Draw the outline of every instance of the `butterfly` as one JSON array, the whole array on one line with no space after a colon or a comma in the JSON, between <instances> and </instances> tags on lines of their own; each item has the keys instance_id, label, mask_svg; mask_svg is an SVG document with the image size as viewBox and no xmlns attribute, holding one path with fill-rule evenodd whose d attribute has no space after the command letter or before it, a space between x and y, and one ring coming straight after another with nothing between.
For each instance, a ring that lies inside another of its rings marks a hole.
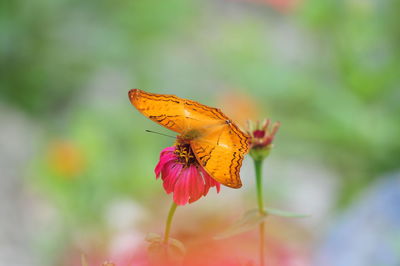
<instances>
[{"instance_id":1,"label":"butterfly","mask_svg":"<svg viewBox=\"0 0 400 266\"><path fill-rule=\"evenodd\" d=\"M226 186L233 188L240 188L242 185L240 178L240 170L244 156L249 151L250 141L250 136L244 132L230 119L217 108L210 107L191 100L180 98L174 95L168 95L151 93L136 89L131 89L128 94L130 101L137 110L150 119L163 126L175 132L179 133L178 140L186 141L190 146L197 160L208 174L217 181Z\"/></svg>"}]
</instances>

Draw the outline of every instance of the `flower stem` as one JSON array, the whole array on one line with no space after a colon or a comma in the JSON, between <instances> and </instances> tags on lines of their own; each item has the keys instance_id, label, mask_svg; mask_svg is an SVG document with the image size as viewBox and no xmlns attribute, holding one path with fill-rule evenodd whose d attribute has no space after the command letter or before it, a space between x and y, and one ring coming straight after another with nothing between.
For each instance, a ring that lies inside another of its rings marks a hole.
<instances>
[{"instance_id":1,"label":"flower stem","mask_svg":"<svg viewBox=\"0 0 400 266\"><path fill-rule=\"evenodd\" d=\"M257 195L258 207L260 214L265 214L263 199L262 177L262 166L263 160L254 160L255 170L256 177Z\"/></svg>"},{"instance_id":2,"label":"flower stem","mask_svg":"<svg viewBox=\"0 0 400 266\"><path fill-rule=\"evenodd\" d=\"M168 243L169 236L172 222L172 219L174 215L175 211L177 207L177 204L173 201L170 208L167 219L166 224L164 238L164 243Z\"/></svg>"},{"instance_id":3,"label":"flower stem","mask_svg":"<svg viewBox=\"0 0 400 266\"><path fill-rule=\"evenodd\" d=\"M255 171L256 177L257 199L258 203L258 208L260 215L265 215L266 213L264 208L263 197L262 175L262 166L263 160L254 160ZM263 222L259 224L259 228L260 248L260 255L259 253L260 259L260 266L264 266L265 264L264 256L265 246L264 248L265 242L265 231L264 222Z\"/></svg>"}]
</instances>

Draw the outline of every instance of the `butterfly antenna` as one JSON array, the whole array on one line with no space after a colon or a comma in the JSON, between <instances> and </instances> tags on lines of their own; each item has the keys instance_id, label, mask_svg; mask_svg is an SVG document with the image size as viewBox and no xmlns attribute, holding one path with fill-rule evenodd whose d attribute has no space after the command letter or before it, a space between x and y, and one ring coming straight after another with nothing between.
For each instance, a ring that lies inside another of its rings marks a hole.
<instances>
[{"instance_id":1,"label":"butterfly antenna","mask_svg":"<svg viewBox=\"0 0 400 266\"><path fill-rule=\"evenodd\" d=\"M168 137L173 138L175 139L176 137L169 135L153 131L149 130L145 130L146 132L151 133L152 133Z\"/></svg>"}]
</instances>

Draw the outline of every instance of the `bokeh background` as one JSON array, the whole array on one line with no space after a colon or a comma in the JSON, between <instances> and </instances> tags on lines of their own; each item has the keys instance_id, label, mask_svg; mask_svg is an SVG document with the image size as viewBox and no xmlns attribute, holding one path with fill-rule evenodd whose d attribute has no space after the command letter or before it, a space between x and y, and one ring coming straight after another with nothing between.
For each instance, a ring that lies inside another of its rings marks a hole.
<instances>
[{"instance_id":1,"label":"bokeh background","mask_svg":"<svg viewBox=\"0 0 400 266\"><path fill-rule=\"evenodd\" d=\"M400 265L400 2L396 0L156 0L110 1L39 0L33 1L14 0L2 2L0 10L0 214L0 265L80 265L81 254L85 254L90 265L100 265L108 259L119 265L140 265L145 258L146 232L162 233L171 197L165 194L159 181L155 180L153 170L162 148L172 145L172 139L147 133L144 129L169 132L142 116L129 104L127 91L135 87L158 93L174 94L220 108L244 126L244 120L269 118L282 124L272 152L264 166L266 206L312 215L302 219L286 219L271 217L267 222L268 266L337 266ZM256 205L252 161L247 157L241 171L244 187L239 190L223 189L177 211L171 235L182 241L192 256L210 260L197 265L257 265L257 230L223 241L209 240Z\"/></svg>"}]
</instances>

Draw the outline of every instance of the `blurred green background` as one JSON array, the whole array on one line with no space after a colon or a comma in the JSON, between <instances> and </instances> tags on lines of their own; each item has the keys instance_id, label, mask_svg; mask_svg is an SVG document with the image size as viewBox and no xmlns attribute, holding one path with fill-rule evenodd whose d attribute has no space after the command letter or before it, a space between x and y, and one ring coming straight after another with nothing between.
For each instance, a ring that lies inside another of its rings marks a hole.
<instances>
[{"instance_id":1,"label":"blurred green background","mask_svg":"<svg viewBox=\"0 0 400 266\"><path fill-rule=\"evenodd\" d=\"M266 188L267 200L290 209L313 214L312 222L301 225L314 236L304 241L310 245L323 234L326 223L351 205L354 199L385 174L399 170L400 148L400 2L396 0L266 0L198 1L178 0L90 1L44 0L30 1L15 0L2 2L0 10L0 96L2 200L4 240L0 240L0 265L72 265L67 258L87 249L78 245L87 240L101 255L113 233L108 222L110 205L120 199L148 212L155 224L154 228L162 227L169 200L152 174L160 149L173 144L170 139L145 133L145 128L166 133L164 129L143 117L130 105L127 95L128 89L139 88L158 93L173 94L232 111L231 116L245 115L231 106L233 100L248 111L249 118L279 120L282 125L275 141L275 147L266 167ZM220 200L229 205L224 193L238 200L245 211L254 203L252 163L246 160L241 173L245 189L233 192L225 189L211 201ZM316 233L312 229L314 225L323 228ZM207 197L195 204L206 204Z\"/></svg>"}]
</instances>

